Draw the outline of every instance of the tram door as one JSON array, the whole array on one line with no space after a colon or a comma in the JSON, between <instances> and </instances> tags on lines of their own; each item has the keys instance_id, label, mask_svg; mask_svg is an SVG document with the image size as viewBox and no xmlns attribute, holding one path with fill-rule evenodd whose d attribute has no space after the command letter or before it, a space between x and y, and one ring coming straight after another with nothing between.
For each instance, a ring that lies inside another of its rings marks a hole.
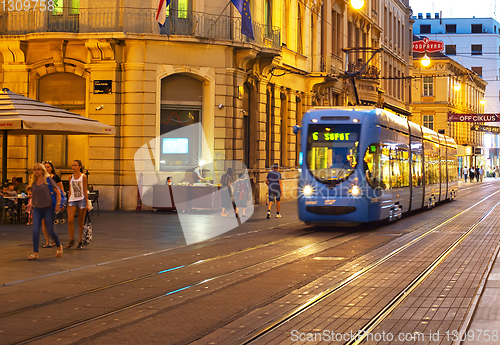
<instances>
[{"instance_id":1,"label":"tram door","mask_svg":"<svg viewBox=\"0 0 500 345\"><path fill-rule=\"evenodd\" d=\"M439 201L443 201L446 200L447 192L447 180L446 157L446 138L442 135L438 134L439 138L440 145L439 146L439 156L440 162L439 160L440 172L440 194Z\"/></svg>"},{"instance_id":2,"label":"tram door","mask_svg":"<svg viewBox=\"0 0 500 345\"><path fill-rule=\"evenodd\" d=\"M424 189L423 184L423 167L422 144L422 139L411 135L411 163L412 185L412 191L411 210L416 210L422 208L423 206Z\"/></svg>"}]
</instances>

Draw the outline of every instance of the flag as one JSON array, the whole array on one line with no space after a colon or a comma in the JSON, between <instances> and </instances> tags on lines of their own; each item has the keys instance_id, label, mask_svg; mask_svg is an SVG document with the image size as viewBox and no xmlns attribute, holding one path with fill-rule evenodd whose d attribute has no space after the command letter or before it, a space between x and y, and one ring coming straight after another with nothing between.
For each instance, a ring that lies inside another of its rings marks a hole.
<instances>
[{"instance_id":1,"label":"flag","mask_svg":"<svg viewBox=\"0 0 500 345\"><path fill-rule=\"evenodd\" d=\"M240 13L242 18L242 26L241 30L242 34L246 36L251 39L254 39L254 37L251 17L250 10L249 0L231 0L231 1L236 8Z\"/></svg>"},{"instance_id":2,"label":"flag","mask_svg":"<svg viewBox=\"0 0 500 345\"><path fill-rule=\"evenodd\" d=\"M156 18L160 26L160 27L164 27L166 19L166 7L169 6L171 0L159 0L159 4L157 13Z\"/></svg>"}]
</instances>

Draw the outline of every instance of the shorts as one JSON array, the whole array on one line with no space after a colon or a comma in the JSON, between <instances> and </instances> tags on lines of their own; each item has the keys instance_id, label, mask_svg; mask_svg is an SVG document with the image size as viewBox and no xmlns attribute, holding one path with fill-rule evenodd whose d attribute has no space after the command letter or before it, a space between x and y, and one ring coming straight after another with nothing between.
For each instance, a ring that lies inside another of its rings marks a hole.
<instances>
[{"instance_id":1,"label":"shorts","mask_svg":"<svg viewBox=\"0 0 500 345\"><path fill-rule=\"evenodd\" d=\"M70 201L68 204L68 206L72 206L83 209L87 206L86 205L85 199L81 199L83 200L74 201Z\"/></svg>"},{"instance_id":2,"label":"shorts","mask_svg":"<svg viewBox=\"0 0 500 345\"><path fill-rule=\"evenodd\" d=\"M269 192L269 201L271 202L275 202L280 201L281 192L279 190L278 192L274 191L273 192Z\"/></svg>"}]
</instances>

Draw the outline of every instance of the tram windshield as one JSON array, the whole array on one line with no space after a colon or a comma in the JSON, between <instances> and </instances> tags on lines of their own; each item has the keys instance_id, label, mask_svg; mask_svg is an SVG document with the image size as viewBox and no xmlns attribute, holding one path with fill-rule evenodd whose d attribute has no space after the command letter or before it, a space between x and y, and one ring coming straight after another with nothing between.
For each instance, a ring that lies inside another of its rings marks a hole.
<instances>
[{"instance_id":1,"label":"tram windshield","mask_svg":"<svg viewBox=\"0 0 500 345\"><path fill-rule=\"evenodd\" d=\"M308 168L316 179L321 182L333 186L344 181L353 173L358 161L358 158L360 125L349 124L331 125L315 124L317 125L309 125L309 129L307 141L307 160Z\"/></svg>"}]
</instances>

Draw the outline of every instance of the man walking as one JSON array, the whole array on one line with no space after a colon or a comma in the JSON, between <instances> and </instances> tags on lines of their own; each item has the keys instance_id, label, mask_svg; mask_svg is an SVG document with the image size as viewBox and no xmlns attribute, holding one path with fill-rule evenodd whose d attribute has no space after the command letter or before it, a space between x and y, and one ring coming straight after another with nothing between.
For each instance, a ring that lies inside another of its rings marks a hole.
<instances>
[{"instance_id":1,"label":"man walking","mask_svg":"<svg viewBox=\"0 0 500 345\"><path fill-rule=\"evenodd\" d=\"M464 180L464 182L467 182L467 179L469 170L466 165L463 170Z\"/></svg>"},{"instance_id":2,"label":"man walking","mask_svg":"<svg viewBox=\"0 0 500 345\"><path fill-rule=\"evenodd\" d=\"M277 213L276 218L281 218L280 211L280 199L282 188L282 180L281 175L278 171L278 163L274 163L272 171L268 173L265 184L268 185L269 203L266 218L270 218L271 214L271 207L273 202L277 202Z\"/></svg>"}]
</instances>

